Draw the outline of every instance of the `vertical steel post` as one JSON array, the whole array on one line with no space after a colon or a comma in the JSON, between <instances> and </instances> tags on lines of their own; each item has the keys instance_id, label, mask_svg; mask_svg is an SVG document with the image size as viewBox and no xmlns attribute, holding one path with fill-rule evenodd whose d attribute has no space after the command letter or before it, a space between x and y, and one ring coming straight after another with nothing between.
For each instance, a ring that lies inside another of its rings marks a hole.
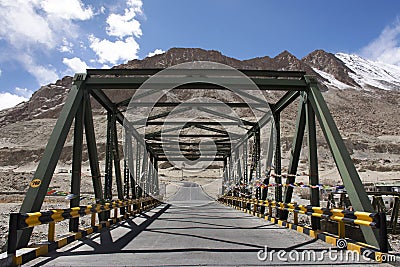
<instances>
[{"instance_id":1,"label":"vertical steel post","mask_svg":"<svg viewBox=\"0 0 400 267\"><path fill-rule=\"evenodd\" d=\"M127 149L125 149L126 152L124 156L124 179L123 186L124 198L130 199L130 177L131 175L128 166L128 162Z\"/></svg>"},{"instance_id":2,"label":"vertical steel post","mask_svg":"<svg viewBox=\"0 0 400 267\"><path fill-rule=\"evenodd\" d=\"M276 113L274 116L276 133L276 137L275 158L275 168L274 166L276 178L275 179L277 185L282 184L281 171L281 147L280 126L280 113ZM279 202L283 201L282 200L282 187L278 185L275 189L275 200Z\"/></svg>"},{"instance_id":3,"label":"vertical steel post","mask_svg":"<svg viewBox=\"0 0 400 267\"><path fill-rule=\"evenodd\" d=\"M112 157L113 159L112 152L112 146L113 141L112 134L113 114L109 111L107 114L107 132L106 149L106 153L105 172L104 197L107 201L112 199Z\"/></svg>"},{"instance_id":4,"label":"vertical steel post","mask_svg":"<svg viewBox=\"0 0 400 267\"><path fill-rule=\"evenodd\" d=\"M235 182L235 184L241 183L240 182L243 178L242 170L241 165L240 157L239 153L240 149L238 148L236 148L235 153L237 160L237 176L238 174L237 179Z\"/></svg>"},{"instance_id":5,"label":"vertical steel post","mask_svg":"<svg viewBox=\"0 0 400 267\"><path fill-rule=\"evenodd\" d=\"M115 114L115 112L113 116L114 118L112 122L112 133L113 131L112 137L113 157L115 172L116 183L117 189L118 199L122 200L124 197L123 190L122 175L120 163L120 155L119 150L118 135L116 121ZM121 208L121 211L125 209Z\"/></svg>"},{"instance_id":6,"label":"vertical steel post","mask_svg":"<svg viewBox=\"0 0 400 267\"><path fill-rule=\"evenodd\" d=\"M84 114L85 100L83 100L80 106L77 111L75 118L74 132L73 141L72 169L71 186L71 191L72 197L70 200L70 207L78 207L80 204L80 197L81 175L82 157L83 135L83 118ZM69 222L69 232L77 232L79 227L79 218L72 218Z\"/></svg>"},{"instance_id":7,"label":"vertical steel post","mask_svg":"<svg viewBox=\"0 0 400 267\"><path fill-rule=\"evenodd\" d=\"M256 180L260 181L261 177L261 170L260 157L261 151L260 134L260 130L258 129L255 133L256 155L255 163L256 173ZM256 198L259 199L261 198L261 189L262 188L258 187L256 189Z\"/></svg>"},{"instance_id":8,"label":"vertical steel post","mask_svg":"<svg viewBox=\"0 0 400 267\"><path fill-rule=\"evenodd\" d=\"M267 186L263 188L261 192L261 198L262 200L266 200L268 196L268 187L270 180L270 174L272 166L272 162L274 149L274 141L275 137L274 134L275 130L274 129L274 125L271 125L270 135L269 140L267 156L266 161L266 166L265 173L266 177L264 178L263 183L263 184ZM261 206L260 212L263 214L265 213L265 206Z\"/></svg>"},{"instance_id":9,"label":"vertical steel post","mask_svg":"<svg viewBox=\"0 0 400 267\"><path fill-rule=\"evenodd\" d=\"M231 184L233 180L234 182L233 171L233 157L232 159L233 155L231 154L230 153L228 160L228 171L229 169L228 174L229 181Z\"/></svg>"},{"instance_id":10,"label":"vertical steel post","mask_svg":"<svg viewBox=\"0 0 400 267\"><path fill-rule=\"evenodd\" d=\"M44 199L59 158L73 120L84 96L84 82L86 78L86 74L76 74L74 78L72 86L56 124L54 128L32 180L36 183L31 183L20 209L21 213L34 212L39 211L42 205ZM29 228L18 232L18 247L24 247L28 244L33 228Z\"/></svg>"},{"instance_id":11,"label":"vertical steel post","mask_svg":"<svg viewBox=\"0 0 400 267\"><path fill-rule=\"evenodd\" d=\"M132 136L130 132L126 131L126 152L128 169L129 173L129 177L128 178L130 182L130 186L132 198L133 199L137 198L136 197L136 184L134 176L135 175L135 171L133 159L134 155L133 156Z\"/></svg>"},{"instance_id":12,"label":"vertical steel post","mask_svg":"<svg viewBox=\"0 0 400 267\"><path fill-rule=\"evenodd\" d=\"M142 193L143 191L141 187L142 186L141 165L141 147L139 141L136 141L136 181L137 189L136 193L138 198L142 197Z\"/></svg>"},{"instance_id":13,"label":"vertical steel post","mask_svg":"<svg viewBox=\"0 0 400 267\"><path fill-rule=\"evenodd\" d=\"M156 158L154 158L154 176L155 180L154 178L155 188L155 195L158 196L159 194L159 184L158 167L158 159Z\"/></svg>"},{"instance_id":14,"label":"vertical steel post","mask_svg":"<svg viewBox=\"0 0 400 267\"><path fill-rule=\"evenodd\" d=\"M231 153L231 155L233 159L233 164L232 169L233 175L232 180L233 178L233 183L236 183L238 176L236 165L237 165L237 157L236 150L232 150Z\"/></svg>"},{"instance_id":15,"label":"vertical steel post","mask_svg":"<svg viewBox=\"0 0 400 267\"><path fill-rule=\"evenodd\" d=\"M153 157L149 152L149 163L148 170L149 168L148 177L148 183L147 181L148 187L148 192L149 194L153 194L154 186L153 188L154 183L153 182L154 178L153 173L154 168L153 165Z\"/></svg>"},{"instance_id":16,"label":"vertical steel post","mask_svg":"<svg viewBox=\"0 0 400 267\"><path fill-rule=\"evenodd\" d=\"M318 164L317 146L316 133L315 114L313 110L309 101L307 101L306 108L306 114L308 134L308 147L309 169L309 183L313 186L319 185ZM310 188L311 192L310 205L320 207L319 194L319 188ZM311 218L312 230L320 229L320 219L316 217L312 216Z\"/></svg>"},{"instance_id":17,"label":"vertical steel post","mask_svg":"<svg viewBox=\"0 0 400 267\"><path fill-rule=\"evenodd\" d=\"M282 187L279 185L282 184L281 169L281 148L280 127L280 113L275 113L274 115L276 135L276 139L275 158L275 181L277 185L275 188L275 201L280 202L282 201ZM276 211L276 217L279 218L282 211L277 208Z\"/></svg>"},{"instance_id":18,"label":"vertical steel post","mask_svg":"<svg viewBox=\"0 0 400 267\"><path fill-rule=\"evenodd\" d=\"M19 214L17 213L11 213L10 216L8 233L7 242L7 253L13 255L15 255L17 248L17 232L18 226Z\"/></svg>"},{"instance_id":19,"label":"vertical steel post","mask_svg":"<svg viewBox=\"0 0 400 267\"><path fill-rule=\"evenodd\" d=\"M243 154L244 160L243 158L243 163L244 169L243 167L244 177L244 184L247 184L248 182L248 150L248 139L246 139L243 143Z\"/></svg>"},{"instance_id":20,"label":"vertical steel post","mask_svg":"<svg viewBox=\"0 0 400 267\"><path fill-rule=\"evenodd\" d=\"M366 193L363 185L339 132L320 91L317 85L317 80L311 76L304 76L309 85L309 89L308 98L317 117L322 130L329 146L339 172L354 209L358 211L374 212L370 201ZM366 241L370 245L377 247L379 247L378 236L377 230L375 233L371 227L364 226L360 226Z\"/></svg>"},{"instance_id":21,"label":"vertical steel post","mask_svg":"<svg viewBox=\"0 0 400 267\"><path fill-rule=\"evenodd\" d=\"M222 193L223 195L229 192L226 191L227 187L226 189L226 184L228 184L230 186L229 182L227 178L227 159L228 158L224 157L223 164L223 174L222 189Z\"/></svg>"},{"instance_id":22,"label":"vertical steel post","mask_svg":"<svg viewBox=\"0 0 400 267\"><path fill-rule=\"evenodd\" d=\"M389 246L388 245L387 229L386 214L385 212L381 212L377 214L379 215L379 248L382 253L388 253Z\"/></svg>"},{"instance_id":23,"label":"vertical steel post","mask_svg":"<svg viewBox=\"0 0 400 267\"><path fill-rule=\"evenodd\" d=\"M147 192L146 183L147 167L147 163L148 158L147 155L147 150L144 146L143 151L143 156L142 160L143 160L142 164L141 181L140 185L141 189L141 192L145 194Z\"/></svg>"},{"instance_id":24,"label":"vertical steel post","mask_svg":"<svg viewBox=\"0 0 400 267\"><path fill-rule=\"evenodd\" d=\"M288 177L286 181L287 184L293 184L295 181L295 176L297 172L298 164L300 157L301 149L303 141L306 122L306 115L305 110L306 110L303 97L301 98L299 104L297 117L296 122L296 131L293 139L290 158L288 169ZM293 187L288 186L290 187L286 187L284 195L284 203L290 203L292 199L293 191ZM288 215L288 211L284 210L281 213L281 220L287 220Z\"/></svg>"},{"instance_id":25,"label":"vertical steel post","mask_svg":"<svg viewBox=\"0 0 400 267\"><path fill-rule=\"evenodd\" d=\"M87 97L85 99L86 106L85 107L85 113L84 117L85 131L87 145L88 151L88 155L90 166L94 191L95 195L96 203L99 203L99 201L103 200L103 194L101 182L101 174L99 164L95 134L94 129L92 110L91 109L90 96L86 93Z\"/></svg>"}]
</instances>

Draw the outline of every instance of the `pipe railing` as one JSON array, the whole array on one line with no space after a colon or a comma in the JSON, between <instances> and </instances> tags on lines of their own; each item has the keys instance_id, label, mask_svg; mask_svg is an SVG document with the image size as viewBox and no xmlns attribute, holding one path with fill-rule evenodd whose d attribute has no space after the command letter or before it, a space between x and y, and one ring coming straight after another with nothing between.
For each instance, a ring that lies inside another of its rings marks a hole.
<instances>
[{"instance_id":1,"label":"pipe railing","mask_svg":"<svg viewBox=\"0 0 400 267\"><path fill-rule=\"evenodd\" d=\"M18 230L21 230L34 227L39 225L48 224L48 241L51 242L55 241L55 223L69 219L82 217L86 215L91 215L91 225L92 227L96 225L96 214L113 210L113 217L118 219L118 210L121 208L125 208L125 213L120 215L133 215L149 209L159 204L160 201L152 197L144 197L144 198L124 200L119 200L103 204L98 204L62 209L54 209L46 211L27 213L10 213L9 229L7 253L15 255L18 248L17 245L17 234Z\"/></svg>"},{"instance_id":2,"label":"pipe railing","mask_svg":"<svg viewBox=\"0 0 400 267\"><path fill-rule=\"evenodd\" d=\"M338 224L338 238L345 238L345 224L365 226L379 229L379 248L381 252L388 252L388 243L387 234L386 217L386 213L374 213L336 209L331 209L306 205L301 205L294 203L286 203L267 200L260 200L253 198L249 198L230 196L221 196L219 201L230 206L237 207L253 213L253 215L259 214L259 207L266 207L266 213L273 218L273 209L284 210L293 213L294 223L296 226L298 223L298 214L304 214L312 217L316 217L337 222Z\"/></svg>"}]
</instances>

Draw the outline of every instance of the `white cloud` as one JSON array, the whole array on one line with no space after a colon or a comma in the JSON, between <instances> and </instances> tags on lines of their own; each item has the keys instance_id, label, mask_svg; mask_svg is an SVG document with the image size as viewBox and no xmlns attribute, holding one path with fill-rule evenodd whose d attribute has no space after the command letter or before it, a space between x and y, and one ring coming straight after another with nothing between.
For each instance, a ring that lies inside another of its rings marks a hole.
<instances>
[{"instance_id":1,"label":"white cloud","mask_svg":"<svg viewBox=\"0 0 400 267\"><path fill-rule=\"evenodd\" d=\"M139 50L139 45L135 39L138 38L142 35L141 25L137 18L138 15L143 15L143 11L142 8L143 4L141 0L128 0L125 2L126 6L123 15L114 9L110 15L108 16L106 21L108 25L106 29L107 34L112 37L117 37L114 39L100 39L93 35L89 36L90 47L96 54L98 58L97 62L104 65L109 64L116 64L120 62L138 58L137 54Z\"/></svg>"},{"instance_id":2,"label":"white cloud","mask_svg":"<svg viewBox=\"0 0 400 267\"><path fill-rule=\"evenodd\" d=\"M139 21L135 19L136 13L133 9L126 9L124 15L114 14L109 15L106 21L108 25L107 29L107 34L110 36L116 36L120 38L133 35L139 38L142 34Z\"/></svg>"},{"instance_id":3,"label":"white cloud","mask_svg":"<svg viewBox=\"0 0 400 267\"><path fill-rule=\"evenodd\" d=\"M50 48L54 47L55 41L53 33L45 17L36 12L37 5L37 1L14 0L16 1L4 0L6 1L0 1L0 38L4 38L6 40L12 45L16 47L21 47L27 44L38 44L45 45Z\"/></svg>"},{"instance_id":4,"label":"white cloud","mask_svg":"<svg viewBox=\"0 0 400 267\"><path fill-rule=\"evenodd\" d=\"M57 49L61 52L63 52L72 54L73 52L73 45L74 47L73 43L72 43L67 40L68 39L64 37L62 41L62 45Z\"/></svg>"},{"instance_id":5,"label":"white cloud","mask_svg":"<svg viewBox=\"0 0 400 267\"><path fill-rule=\"evenodd\" d=\"M15 92L18 96L23 97L27 99L28 99L32 96L33 92L33 91L26 88L22 88L16 87L14 91L15 91Z\"/></svg>"},{"instance_id":6,"label":"white cloud","mask_svg":"<svg viewBox=\"0 0 400 267\"><path fill-rule=\"evenodd\" d=\"M63 0L61 5L60 0L41 0L41 6L45 12L49 14L49 15L53 15L59 18L67 20L87 20L93 17L94 13L93 14L93 10L90 6L86 8L80 0Z\"/></svg>"},{"instance_id":7,"label":"white cloud","mask_svg":"<svg viewBox=\"0 0 400 267\"><path fill-rule=\"evenodd\" d=\"M38 55L44 55L53 56L52 52L56 49L61 52L73 53L73 41L76 41L79 36L79 26L76 21L81 21L91 19L94 15L92 7L83 4L81 0L64 0L61 4L59 0L0 0L0 38L7 42L9 46L5 48L7 52L17 55L13 58L18 61L24 69L35 77L40 85L54 82L59 76L53 65L38 64L38 62L43 62L44 58L38 58Z\"/></svg>"},{"instance_id":8,"label":"white cloud","mask_svg":"<svg viewBox=\"0 0 400 267\"><path fill-rule=\"evenodd\" d=\"M161 49L156 49L152 52L148 53L149 54L145 57L152 57L152 56L165 53L165 51Z\"/></svg>"},{"instance_id":9,"label":"white cloud","mask_svg":"<svg viewBox=\"0 0 400 267\"><path fill-rule=\"evenodd\" d=\"M12 94L8 92L4 93L0 93L0 110L7 109L5 108L10 108L24 101L27 101L28 99L24 97L14 94Z\"/></svg>"},{"instance_id":10,"label":"white cloud","mask_svg":"<svg viewBox=\"0 0 400 267\"><path fill-rule=\"evenodd\" d=\"M378 38L374 40L361 50L361 55L369 59L382 62L389 64L400 65L400 21L398 20L397 22L387 27L383 30Z\"/></svg>"},{"instance_id":11,"label":"white cloud","mask_svg":"<svg viewBox=\"0 0 400 267\"><path fill-rule=\"evenodd\" d=\"M0 68L0 78L2 74L2 70Z\"/></svg>"},{"instance_id":12,"label":"white cloud","mask_svg":"<svg viewBox=\"0 0 400 267\"><path fill-rule=\"evenodd\" d=\"M108 25L106 29L109 36L115 36L119 38L123 38L127 36L134 36L138 38L142 35L142 31L140 27L140 22L136 19L137 15L143 14L142 7L143 4L141 0L128 0L126 3L127 7L124 11L124 15L113 13L109 15L106 21Z\"/></svg>"},{"instance_id":13,"label":"white cloud","mask_svg":"<svg viewBox=\"0 0 400 267\"><path fill-rule=\"evenodd\" d=\"M77 57L75 57L70 59L66 58L63 58L63 63L68 66L69 70L73 73L79 73L86 72L86 69L90 68L86 63L79 58Z\"/></svg>"},{"instance_id":14,"label":"white cloud","mask_svg":"<svg viewBox=\"0 0 400 267\"><path fill-rule=\"evenodd\" d=\"M16 57L19 61L29 73L35 77L38 83L42 85L52 83L58 79L59 77L56 71L52 65L48 66L48 67L40 65L36 63L33 57L27 54L23 54Z\"/></svg>"},{"instance_id":15,"label":"white cloud","mask_svg":"<svg viewBox=\"0 0 400 267\"><path fill-rule=\"evenodd\" d=\"M105 39L101 40L92 35L89 38L90 43L90 47L96 54L99 58L99 62L103 64L108 63L115 64L119 61L124 61L138 58L137 54L139 50L139 46L133 37L129 37L124 40L120 40L113 42L109 40Z\"/></svg>"}]
</instances>

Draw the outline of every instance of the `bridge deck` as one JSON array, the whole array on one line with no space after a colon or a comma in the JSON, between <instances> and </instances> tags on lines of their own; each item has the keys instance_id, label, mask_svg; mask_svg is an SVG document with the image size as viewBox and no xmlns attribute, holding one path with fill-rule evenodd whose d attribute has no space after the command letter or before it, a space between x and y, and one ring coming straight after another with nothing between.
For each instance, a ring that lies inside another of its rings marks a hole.
<instances>
[{"instance_id":1,"label":"bridge deck","mask_svg":"<svg viewBox=\"0 0 400 267\"><path fill-rule=\"evenodd\" d=\"M327 250L332 246L322 241L313 239L303 234L280 227L264 220L227 207L211 200L197 185L187 183L172 197L168 203L109 229L104 229L99 233L66 246L56 251L28 263L29 266L35 265L78 266L118 266L125 265L148 266L166 266L170 265L177 266L210 265L216 266L271 265L286 265L289 263L280 261L275 253L272 261L260 261L257 256L257 252L268 246L269 249L290 251L295 249L299 251L313 249L320 258L322 250ZM311 262L307 263L314 265L332 263L336 264L340 262L350 265L360 263L344 261L333 261L325 253L323 261Z\"/></svg>"}]
</instances>

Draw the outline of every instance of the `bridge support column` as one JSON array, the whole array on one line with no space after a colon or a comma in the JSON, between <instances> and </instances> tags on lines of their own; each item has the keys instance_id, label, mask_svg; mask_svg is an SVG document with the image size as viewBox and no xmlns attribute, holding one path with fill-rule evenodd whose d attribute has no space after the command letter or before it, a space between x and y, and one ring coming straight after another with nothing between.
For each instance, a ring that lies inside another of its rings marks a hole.
<instances>
[{"instance_id":1,"label":"bridge support column","mask_svg":"<svg viewBox=\"0 0 400 267\"><path fill-rule=\"evenodd\" d=\"M140 198L142 195L141 190L140 186L141 188L141 145L138 140L136 143L136 164L135 162L136 168L136 172L135 176L136 180L136 187L135 189L137 198Z\"/></svg>"},{"instance_id":2,"label":"bridge support column","mask_svg":"<svg viewBox=\"0 0 400 267\"><path fill-rule=\"evenodd\" d=\"M99 164L98 154L97 150L95 134L94 129L93 118L90 100L90 96L86 93L85 101L86 105L84 110L85 110L84 120L85 128L85 132L88 151L88 154L93 185L95 195L96 203L99 203L99 201L103 200L103 194L101 182L101 174Z\"/></svg>"},{"instance_id":3,"label":"bridge support column","mask_svg":"<svg viewBox=\"0 0 400 267\"><path fill-rule=\"evenodd\" d=\"M148 169L147 168L148 162L147 151L145 147L143 147L142 164L140 180L141 179L140 185L141 191L141 195L142 197L146 195L147 190L146 185L146 178Z\"/></svg>"},{"instance_id":4,"label":"bridge support column","mask_svg":"<svg viewBox=\"0 0 400 267\"><path fill-rule=\"evenodd\" d=\"M106 148L106 152L105 173L104 194L104 198L106 201L112 199L112 178L113 168L112 164L113 152L112 153L113 147L113 136L112 138L113 130L112 132L113 127L112 124L115 119L112 113L108 111L107 116L107 133Z\"/></svg>"},{"instance_id":5,"label":"bridge support column","mask_svg":"<svg viewBox=\"0 0 400 267\"><path fill-rule=\"evenodd\" d=\"M274 116L275 123L276 137L275 158L275 181L277 185L282 184L281 169L281 148L280 127L280 113L275 113ZM280 186L276 186L275 189L275 201L280 202L282 201L282 187ZM281 213L279 209L276 209L276 217L278 217L279 218Z\"/></svg>"},{"instance_id":6,"label":"bridge support column","mask_svg":"<svg viewBox=\"0 0 400 267\"><path fill-rule=\"evenodd\" d=\"M148 175L148 179L147 183L148 187L148 194L153 194L154 190L154 159L152 155L150 153L149 157L149 161L148 170L149 168Z\"/></svg>"},{"instance_id":7,"label":"bridge support column","mask_svg":"<svg viewBox=\"0 0 400 267\"><path fill-rule=\"evenodd\" d=\"M227 189L226 187L227 183L230 187L229 180L227 178L227 159L228 158L224 157L223 164L223 172L222 189L222 195L223 195L227 193Z\"/></svg>"},{"instance_id":8,"label":"bridge support column","mask_svg":"<svg viewBox=\"0 0 400 267\"><path fill-rule=\"evenodd\" d=\"M317 85L317 81L314 77L308 76L304 76L309 85L309 89L308 98L316 115L328 144L345 187L350 199L352 205L355 210L360 211L373 212L373 208L359 176L339 132L320 91ZM373 231L372 227L360 226L367 243L372 246L379 247L378 237L378 233Z\"/></svg>"},{"instance_id":9,"label":"bridge support column","mask_svg":"<svg viewBox=\"0 0 400 267\"><path fill-rule=\"evenodd\" d=\"M301 151L301 147L303 142L304 133L306 122L305 109L305 105L302 97L300 100L297 117L296 122L296 130L292 144L290 159L288 169L288 177L285 183L292 184L295 182L295 175L296 175ZM292 199L293 191L293 187L288 186L290 187L286 187L284 195L284 203L290 203ZM281 211L281 220L287 220L288 215L288 211Z\"/></svg>"},{"instance_id":10,"label":"bridge support column","mask_svg":"<svg viewBox=\"0 0 400 267\"><path fill-rule=\"evenodd\" d=\"M154 191L156 196L160 195L159 194L159 184L158 167L158 159L156 158L154 158L154 189L155 189Z\"/></svg>"},{"instance_id":11,"label":"bridge support column","mask_svg":"<svg viewBox=\"0 0 400 267\"><path fill-rule=\"evenodd\" d=\"M261 166L260 162L261 150L260 131L259 129L258 129L255 134L256 154L256 159L255 157L256 163L255 161L256 175L256 180L260 182L261 176ZM259 199L261 198L261 188L259 187L257 187L256 198Z\"/></svg>"},{"instance_id":12,"label":"bridge support column","mask_svg":"<svg viewBox=\"0 0 400 267\"><path fill-rule=\"evenodd\" d=\"M130 171L128 165L127 155L125 153L124 160L124 177L123 188L124 198L130 199Z\"/></svg>"},{"instance_id":13,"label":"bridge support column","mask_svg":"<svg viewBox=\"0 0 400 267\"><path fill-rule=\"evenodd\" d=\"M270 175L272 166L272 162L274 149L274 143L275 139L274 132L275 134L274 125L271 125L270 135L269 138L267 154L265 168L265 174L266 176L263 181L263 184L267 186L261 190L261 198L262 200L266 200L268 196L268 187L270 180ZM265 206L261 206L260 212L263 214L265 213Z\"/></svg>"},{"instance_id":14,"label":"bridge support column","mask_svg":"<svg viewBox=\"0 0 400 267\"><path fill-rule=\"evenodd\" d=\"M113 142L113 147L112 152L113 150L113 158L115 171L115 175L117 188L118 199L120 200L124 199L123 189L122 176L121 168L120 163L120 155L119 150L118 135L116 122L115 113L113 116L114 118L112 122L112 129L113 133L112 137L113 139L112 144ZM125 208L121 208L121 213L124 209Z\"/></svg>"},{"instance_id":15,"label":"bridge support column","mask_svg":"<svg viewBox=\"0 0 400 267\"><path fill-rule=\"evenodd\" d=\"M79 107L75 116L74 132L73 141L72 169L71 186L71 191L72 197L70 200L70 207L78 207L80 204L80 195L81 177L82 157L83 135L83 118L84 114L85 100L83 100ZM69 220L69 232L78 232L79 224L79 218L74 218Z\"/></svg>"},{"instance_id":16,"label":"bridge support column","mask_svg":"<svg viewBox=\"0 0 400 267\"><path fill-rule=\"evenodd\" d=\"M46 194L63 147L73 120L84 96L84 89L83 85L86 78L86 74L76 74L71 88L65 103L45 149L42 157L37 168L30 186L26 194L26 196L21 206L20 211L21 213L34 212L39 211L41 207ZM18 232L17 243L18 248L27 246L33 229L29 228Z\"/></svg>"},{"instance_id":17,"label":"bridge support column","mask_svg":"<svg viewBox=\"0 0 400 267\"><path fill-rule=\"evenodd\" d=\"M241 183L240 182L243 178L241 164L239 152L240 150L241 149L237 148L235 150L235 155L236 161L235 161L237 165L237 179L235 180L235 184Z\"/></svg>"},{"instance_id":18,"label":"bridge support column","mask_svg":"<svg viewBox=\"0 0 400 267\"><path fill-rule=\"evenodd\" d=\"M243 183L247 185L249 181L248 176L248 144L248 140L246 137L246 139L243 143L243 158L244 156L243 163L243 167L244 179ZM244 191L243 193L245 193Z\"/></svg>"},{"instance_id":19,"label":"bridge support column","mask_svg":"<svg viewBox=\"0 0 400 267\"><path fill-rule=\"evenodd\" d=\"M306 113L308 137L308 147L309 169L309 183L313 186L319 185L318 166L317 146L316 133L315 114L313 110L309 101L307 99L306 108ZM315 188L310 188L310 204L313 206L320 207L319 194L319 187ZM311 220L312 230L320 229L320 218L312 216Z\"/></svg>"}]
</instances>

